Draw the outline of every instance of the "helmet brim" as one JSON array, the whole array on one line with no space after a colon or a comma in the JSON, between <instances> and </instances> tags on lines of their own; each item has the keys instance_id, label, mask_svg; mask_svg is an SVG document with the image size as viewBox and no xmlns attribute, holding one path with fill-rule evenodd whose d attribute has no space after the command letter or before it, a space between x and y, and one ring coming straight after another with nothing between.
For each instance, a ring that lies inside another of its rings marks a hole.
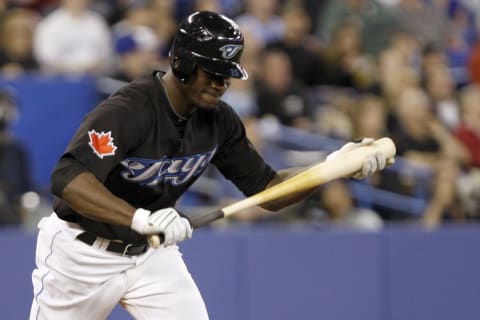
<instances>
[{"instance_id":1,"label":"helmet brim","mask_svg":"<svg viewBox=\"0 0 480 320\"><path fill-rule=\"evenodd\" d=\"M248 75L245 69L239 64L235 62L213 58L206 57L195 52L191 52L198 66L207 72L220 76L230 78L237 78L243 80L248 79Z\"/></svg>"}]
</instances>

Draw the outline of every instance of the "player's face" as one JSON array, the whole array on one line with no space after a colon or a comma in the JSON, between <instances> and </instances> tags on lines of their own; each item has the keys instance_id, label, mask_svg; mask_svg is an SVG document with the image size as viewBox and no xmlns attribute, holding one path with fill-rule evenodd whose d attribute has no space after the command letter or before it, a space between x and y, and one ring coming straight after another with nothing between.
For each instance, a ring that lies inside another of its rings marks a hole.
<instances>
[{"instance_id":1,"label":"player's face","mask_svg":"<svg viewBox=\"0 0 480 320\"><path fill-rule=\"evenodd\" d=\"M229 87L231 83L230 78L226 78L208 73L198 67L196 74L189 83L189 96L192 104L200 107L207 108L211 108L217 106L219 102L221 97Z\"/></svg>"}]
</instances>

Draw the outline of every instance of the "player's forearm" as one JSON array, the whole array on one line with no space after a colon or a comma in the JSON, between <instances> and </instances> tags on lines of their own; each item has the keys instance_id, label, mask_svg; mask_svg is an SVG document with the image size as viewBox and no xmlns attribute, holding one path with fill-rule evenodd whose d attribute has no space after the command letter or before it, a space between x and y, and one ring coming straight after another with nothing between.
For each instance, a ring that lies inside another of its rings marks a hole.
<instances>
[{"instance_id":1,"label":"player's forearm","mask_svg":"<svg viewBox=\"0 0 480 320\"><path fill-rule=\"evenodd\" d=\"M294 193L280 199L273 200L264 204L260 205L263 208L272 211L277 211L285 207L289 206L298 202L308 197L316 188L312 188L307 190L296 193ZM269 188L290 178L303 171L307 169L305 166L301 168L291 168L282 170L277 172L277 173L267 186Z\"/></svg>"},{"instance_id":2,"label":"player's forearm","mask_svg":"<svg viewBox=\"0 0 480 320\"><path fill-rule=\"evenodd\" d=\"M99 182L93 174L89 172L83 172L70 181L63 190L61 196L69 205L73 209L79 213L89 218L100 221L125 226L131 225L133 215L136 209L125 201L115 196Z\"/></svg>"}]
</instances>

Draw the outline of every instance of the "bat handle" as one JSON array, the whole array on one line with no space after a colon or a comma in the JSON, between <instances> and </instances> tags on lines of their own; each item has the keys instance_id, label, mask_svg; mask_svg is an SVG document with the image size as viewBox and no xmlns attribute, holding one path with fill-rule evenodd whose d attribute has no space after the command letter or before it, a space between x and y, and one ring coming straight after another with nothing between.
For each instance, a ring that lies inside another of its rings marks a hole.
<instances>
[{"instance_id":1,"label":"bat handle","mask_svg":"<svg viewBox=\"0 0 480 320\"><path fill-rule=\"evenodd\" d=\"M196 229L204 226L224 217L225 213L220 209L205 215L201 215L198 217L189 217L190 222L193 228Z\"/></svg>"},{"instance_id":2,"label":"bat handle","mask_svg":"<svg viewBox=\"0 0 480 320\"><path fill-rule=\"evenodd\" d=\"M222 210L218 210L208 214L197 217L189 218L192 226L195 229L205 226L216 220L223 218L225 214ZM164 234L159 234L157 235L150 235L147 237L148 243L152 248L158 248L164 241Z\"/></svg>"}]
</instances>

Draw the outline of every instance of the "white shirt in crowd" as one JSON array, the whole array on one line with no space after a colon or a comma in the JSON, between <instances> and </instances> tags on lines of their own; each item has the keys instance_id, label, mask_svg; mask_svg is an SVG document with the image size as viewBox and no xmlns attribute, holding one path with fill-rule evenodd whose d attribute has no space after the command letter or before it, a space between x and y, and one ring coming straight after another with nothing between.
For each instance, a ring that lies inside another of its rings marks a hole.
<instances>
[{"instance_id":1,"label":"white shirt in crowd","mask_svg":"<svg viewBox=\"0 0 480 320\"><path fill-rule=\"evenodd\" d=\"M106 22L102 16L92 11L86 10L79 14L73 15L65 9L60 8L52 12L41 21L37 27L34 38L34 53L42 68L48 71L59 73L71 73L76 74L93 73L97 74L107 72L111 63L112 51L112 39L111 32Z\"/></svg>"}]
</instances>

